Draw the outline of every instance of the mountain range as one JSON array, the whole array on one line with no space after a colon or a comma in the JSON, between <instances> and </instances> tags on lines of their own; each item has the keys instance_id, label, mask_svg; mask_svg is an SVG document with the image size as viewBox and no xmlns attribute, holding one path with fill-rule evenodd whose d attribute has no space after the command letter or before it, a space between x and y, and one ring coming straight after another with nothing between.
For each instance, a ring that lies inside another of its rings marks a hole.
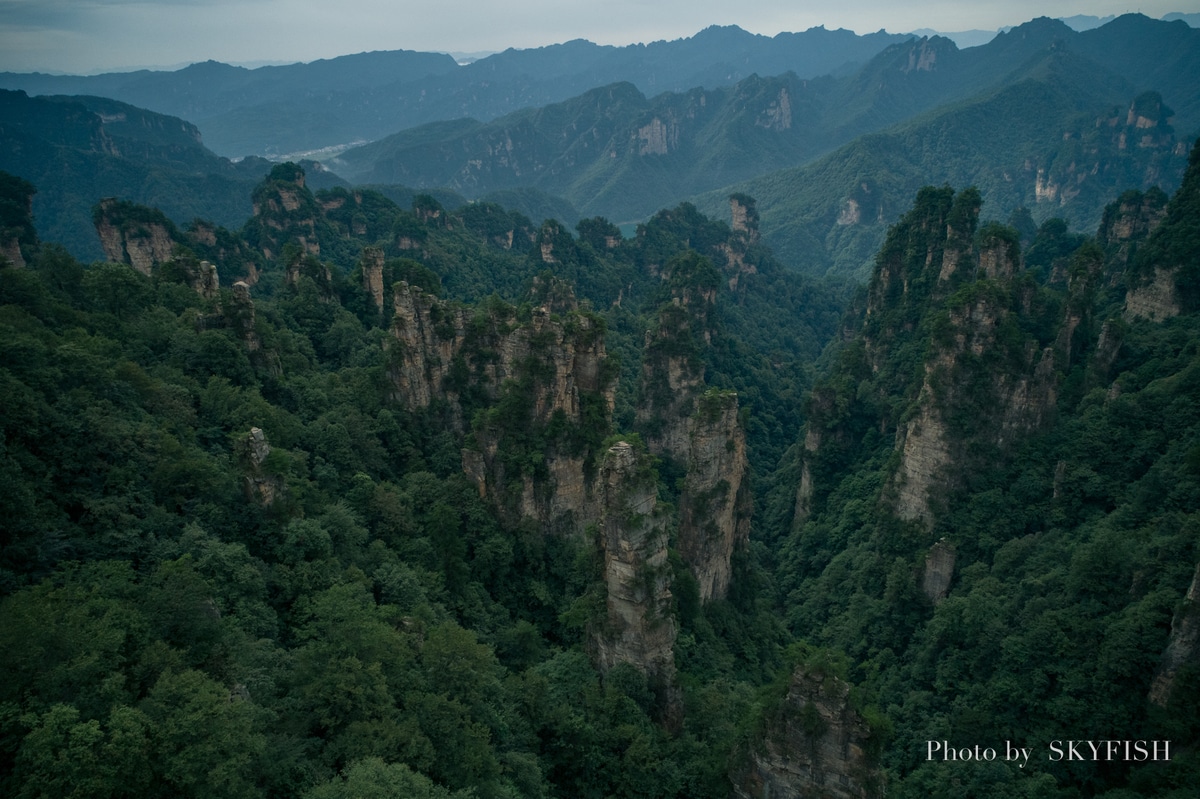
<instances>
[{"instance_id":1,"label":"mountain range","mask_svg":"<svg viewBox=\"0 0 1200 799\"><path fill-rule=\"evenodd\" d=\"M603 85L626 80L648 94L730 85L752 74L775 75L790 71L807 78L849 70L907 36L882 32L860 36L849 31L818 28L770 37L752 34L734 26L712 26L689 38L617 47L576 40L547 47L504 51L460 67L449 55L403 51L363 53L305 64L247 69L209 61L172 72L141 71L90 76L56 76L41 74L0 73L0 87L36 94L101 95L187 120L202 128L206 143L213 151L231 158L255 154L273 157L368 141L423 123L466 117L488 120L516 110L558 102Z\"/></svg>"},{"instance_id":2,"label":"mountain range","mask_svg":"<svg viewBox=\"0 0 1200 799\"><path fill-rule=\"evenodd\" d=\"M766 240L790 261L809 271L848 270L862 277L885 229L917 187L931 181L985 185L985 211L1003 218L1021 205L1033 209L1037 218L1064 214L1089 229L1120 185L1175 187L1186 161L1186 136L1174 139L1175 129L1190 135L1200 124L1200 31L1131 14L1080 34L1059 21L1038 19L1000 35L987 45L963 50L940 36L893 44L851 75L805 80L794 75L748 78L731 87L645 97L631 84L610 85L561 103L515 113L489 122L461 120L416 127L328 159L328 166L352 182L451 187L469 197L497 189L532 185L567 199L585 215L601 214L623 222L639 219L679 197L715 191L696 200L710 213L722 209L729 185L758 199ZM835 222L863 219L851 206L870 206L865 221L879 224L858 248L847 248ZM1135 98L1151 86L1161 91L1158 107L1142 116L1134 112ZM1071 181L1063 192L1051 187Z\"/></svg>"},{"instance_id":3,"label":"mountain range","mask_svg":"<svg viewBox=\"0 0 1200 799\"><path fill-rule=\"evenodd\" d=\"M917 187L929 182L975 183L983 190L985 213L1000 219L1025 206L1037 221L1059 215L1089 229L1119 186L1177 186L1189 140L1200 127L1200 32L1183 24L1127 15L1085 32L1043 17L1012 29L981 46L962 49L946 38L863 37L821 29L767 38L733 28L709 28L690 39L621 49L578 41L532 51L507 51L462 67L439 54L373 53L305 65L247 70L209 62L177 72L82 77L18 76L30 90L103 90L203 120L238 117L230 130L305 138L309 145L341 138L371 138L414 119L437 118L323 159L328 170L307 164L313 186L369 184L384 192L439 191L448 200L500 199L534 218L600 216L631 224L687 196L709 213L722 213L730 189L757 197L765 240L803 272L864 276L884 231ZM0 126L0 166L43 187L33 202L48 234L93 257L99 252L80 224L100 197L115 195L159 206L181 225L198 215L235 228L246 216L245 189L270 168L258 157L231 162L206 149L196 124L95 96L57 97L58 112L14 110ZM54 147L36 145L38 123L76 108L53 123L46 142L81 127ZM508 110L581 87L582 93L547 105ZM53 102L13 94L10 105ZM293 119L289 124L263 111L267 104ZM596 82L624 75L637 79L596 86ZM68 182L42 179L51 173L71 176Z\"/></svg>"}]
</instances>

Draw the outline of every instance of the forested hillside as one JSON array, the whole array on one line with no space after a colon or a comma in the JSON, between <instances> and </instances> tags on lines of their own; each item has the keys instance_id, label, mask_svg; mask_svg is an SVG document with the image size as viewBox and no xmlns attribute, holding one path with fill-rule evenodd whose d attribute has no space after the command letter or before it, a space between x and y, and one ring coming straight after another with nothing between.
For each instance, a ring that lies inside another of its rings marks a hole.
<instances>
[{"instance_id":1,"label":"forested hillside","mask_svg":"<svg viewBox=\"0 0 1200 799\"><path fill-rule=\"evenodd\" d=\"M861 796L1186 797L1197 782L1200 660L1195 615L1200 435L1196 383L1200 289L1200 149L1194 149L1179 191L1129 190L1106 208L1095 237L1069 233L1062 219L1010 227L981 220L980 190L925 187L879 249L869 286L854 297L783 267L760 242L759 207L747 194L729 196L728 226L685 204L653 214L629 239L602 216L581 220L573 231L485 202L453 208L426 194L401 207L375 190L313 187L296 164L279 164L248 192L249 218L239 229L201 220L179 227L159 210L116 199L96 205L90 222L108 261L82 264L34 231L30 181L0 179L0 384L4 395L0 575L0 793L17 796L757 797L822 792ZM1053 760L1055 741L1170 741L1170 759ZM929 741L957 748L1027 748L1027 762L931 760Z\"/></svg>"}]
</instances>

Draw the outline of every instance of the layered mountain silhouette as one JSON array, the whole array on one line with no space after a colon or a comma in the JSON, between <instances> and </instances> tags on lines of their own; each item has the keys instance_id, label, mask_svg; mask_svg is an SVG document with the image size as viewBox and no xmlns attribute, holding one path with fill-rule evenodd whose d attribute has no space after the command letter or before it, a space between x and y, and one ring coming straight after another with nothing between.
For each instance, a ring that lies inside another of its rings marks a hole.
<instances>
[{"instance_id":1,"label":"layered mountain silhouette","mask_svg":"<svg viewBox=\"0 0 1200 799\"><path fill-rule=\"evenodd\" d=\"M186 119L202 127L207 144L216 152L231 157L287 154L376 139L401 129L433 121L466 117L489 120L520 109L561 101L602 85L628 80L646 94L734 84L752 74L775 75L790 71L805 78L849 70L906 36L881 32L860 36L849 31L818 28L770 37L752 34L734 26L713 26L689 38L620 47L604 46L581 40L535 49L505 51L460 67L449 55L406 51L363 53L305 64L247 69L210 61L173 72L144 71L88 76L0 74L0 87L24 90L32 94L101 95Z\"/></svg>"}]
</instances>

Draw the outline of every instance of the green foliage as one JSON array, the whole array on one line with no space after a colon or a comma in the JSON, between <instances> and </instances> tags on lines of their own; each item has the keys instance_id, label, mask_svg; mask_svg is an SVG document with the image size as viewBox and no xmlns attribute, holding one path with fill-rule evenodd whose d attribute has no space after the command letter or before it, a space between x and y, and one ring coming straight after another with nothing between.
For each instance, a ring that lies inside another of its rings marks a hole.
<instances>
[{"instance_id":1,"label":"green foliage","mask_svg":"<svg viewBox=\"0 0 1200 799\"><path fill-rule=\"evenodd\" d=\"M900 795L953 792L954 780L922 759L921 740L1038 743L1060 737L1194 739L1194 669L1180 671L1175 697L1162 709L1144 702L1197 556L1197 334L1194 316L1110 326L1121 342L1100 364L1096 320L1117 311L1099 245L1077 242L1064 224L1043 223L1028 251L1043 260L1008 281L975 274L976 247L1019 261L1019 230L977 222L983 191L927 188L878 254L878 275L842 323L847 292L790 274L763 249L687 205L658 214L612 248L604 219L527 231L522 217L482 203L454 210L435 197L416 197L410 212L371 192L307 192L297 165L279 165L259 190L270 219L236 234L194 224L189 245L149 279L124 264L81 265L55 245L41 245L27 270L0 269L0 519L0 792L6 795L193 796L728 797L731 760L797 667L846 680L873 732L868 745ZM681 472L661 471L628 427L643 366L664 354L691 359L704 388L685 411L713 418L738 398L758 505L749 544L734 555L730 596L702 603L688 566L672 554L680 719L662 724L662 689L629 664L600 675L587 657L589 631L605 613L603 554L593 538L556 536L502 512L462 473L463 447L490 447L515 501L528 478L545 493L551 455L579 456L590 479L609 445L624 439L639 449L639 477L670 515ZM464 416L456 419L445 395L417 411L398 401L389 302L381 315L362 285L363 247L383 250L385 287L403 280L449 298L432 302L433 340L462 344L438 393L453 394ZM961 479L949 484L929 527L887 512L899 430L918 417L927 381ZM982 795L1185 791L1195 763L1184 758L1160 770L1041 764L1022 774L980 767L959 776ZM578 353L603 342L608 352L577 397L579 417L539 412L563 339ZM998 388L1021 386L1044 349L1052 350L1058 402L1041 424L1022 429L995 400ZM186 282L202 256L226 272L258 264L252 302L202 299ZM924 558L945 537L958 556L948 597L933 603L923 589ZM499 386L492 379L503 335L529 349ZM815 488L806 519L792 520L802 470ZM865 335L820 354L827 341L862 320ZM118 206L124 224L163 223L136 206ZM1171 205L1166 230L1185 233L1191 217ZM825 725L813 709L797 721L813 735ZM250 429L262 429L269 453L248 448ZM1064 313L1078 318L1070 348L1062 338ZM615 383L618 407L611 422L606 390ZM817 450L800 453L805 424ZM1061 267L1067 284L1039 284Z\"/></svg>"}]
</instances>

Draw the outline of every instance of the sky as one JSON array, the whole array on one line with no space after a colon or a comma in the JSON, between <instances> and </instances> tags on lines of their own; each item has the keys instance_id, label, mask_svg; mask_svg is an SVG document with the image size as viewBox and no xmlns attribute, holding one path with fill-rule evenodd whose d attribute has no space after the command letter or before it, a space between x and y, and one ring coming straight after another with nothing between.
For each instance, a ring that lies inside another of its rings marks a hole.
<instances>
[{"instance_id":1,"label":"sky","mask_svg":"<svg viewBox=\"0 0 1200 799\"><path fill-rule=\"evenodd\" d=\"M1066 17L1078 14L1105 16L1139 11L1156 19L1172 11L1200 12L1200 0L1028 0L839 0L457 0L0 0L0 71L35 71L83 74L143 67L174 68L209 59L238 64L293 63L367 51L400 49L468 53L543 46L581 38L602 44L621 45L687 37L710 25L735 25L766 36L818 26L849 29L861 34L885 29L896 34L924 28L947 32L1008 27L1039 16Z\"/></svg>"}]
</instances>

